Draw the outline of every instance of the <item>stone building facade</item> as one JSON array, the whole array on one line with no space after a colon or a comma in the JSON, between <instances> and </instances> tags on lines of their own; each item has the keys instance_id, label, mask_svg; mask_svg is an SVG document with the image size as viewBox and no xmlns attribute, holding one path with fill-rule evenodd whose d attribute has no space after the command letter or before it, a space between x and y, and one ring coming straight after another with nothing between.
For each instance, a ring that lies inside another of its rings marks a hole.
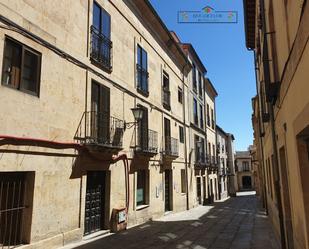
<instances>
[{"instance_id":1,"label":"stone building facade","mask_svg":"<svg viewBox=\"0 0 309 249\"><path fill-rule=\"evenodd\" d=\"M191 45L180 44L169 31L148 1L72 1L5 1L1 1L0 54L1 81L0 88L1 109L0 120L0 188L1 192L0 245L24 245L24 248L55 248L81 239L87 235L105 230L115 231L159 217L169 212L179 212L218 198L218 181L217 177L215 103L216 91L209 79L205 79L206 69Z\"/></svg>"},{"instance_id":2,"label":"stone building facade","mask_svg":"<svg viewBox=\"0 0 309 249\"><path fill-rule=\"evenodd\" d=\"M237 181L237 191L242 191L251 190L255 189L255 182L253 173L252 160L251 156L250 151L236 151L235 161L235 165Z\"/></svg>"},{"instance_id":3,"label":"stone building facade","mask_svg":"<svg viewBox=\"0 0 309 249\"><path fill-rule=\"evenodd\" d=\"M216 125L217 141L217 146L218 166L218 183L219 199L224 199L228 197L228 182L229 174L227 164L228 166L228 156L227 147L228 137L226 133L220 126Z\"/></svg>"},{"instance_id":4,"label":"stone building facade","mask_svg":"<svg viewBox=\"0 0 309 249\"><path fill-rule=\"evenodd\" d=\"M255 143L259 160L260 173L262 177L264 205L268 213L283 248L309 248L309 186L308 182L309 148L308 136L309 132L309 99L308 95L309 89L308 81L309 47L308 41L309 33L309 6L308 1L288 1L246 0L244 4L245 13L246 45L249 50L254 52L254 60L256 71L256 83L257 95L254 99L253 120Z\"/></svg>"},{"instance_id":5,"label":"stone building facade","mask_svg":"<svg viewBox=\"0 0 309 249\"><path fill-rule=\"evenodd\" d=\"M125 221L131 226L163 215L168 211L186 210L186 187L184 131L179 142L180 127L184 127L184 115L182 99L178 95L179 89L185 90L187 75L192 67L186 56L173 39L149 3L144 1L97 1L39 2L33 1L22 2L2 1L1 6L1 54L1 106L1 146L2 154L0 162L1 191L8 192L6 202L1 202L1 209L6 215L1 217L1 244L27 244L36 247L57 247L97 231L115 228L114 208L121 212L117 222ZM18 203L17 211L11 211L6 207L15 207ZM14 225L8 225L7 219L14 219ZM14 196L12 200L8 198L10 193ZM142 115L135 119L133 114Z\"/></svg>"},{"instance_id":6,"label":"stone building facade","mask_svg":"<svg viewBox=\"0 0 309 249\"><path fill-rule=\"evenodd\" d=\"M218 165L217 146L216 123L216 98L218 94L212 83L209 78L205 78L205 105L206 127L206 138L207 144L206 148L207 153L208 169L207 173L208 175L208 187L207 185L209 196L209 203L219 199L218 180Z\"/></svg>"}]
</instances>

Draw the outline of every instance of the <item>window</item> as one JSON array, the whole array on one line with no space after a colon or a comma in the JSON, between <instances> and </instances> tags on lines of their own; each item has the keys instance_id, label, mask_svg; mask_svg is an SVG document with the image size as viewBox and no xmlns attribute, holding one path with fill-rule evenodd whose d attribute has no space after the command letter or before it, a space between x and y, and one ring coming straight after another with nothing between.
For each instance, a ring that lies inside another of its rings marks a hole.
<instances>
[{"instance_id":1,"label":"window","mask_svg":"<svg viewBox=\"0 0 309 249\"><path fill-rule=\"evenodd\" d=\"M170 106L170 98L169 81L169 75L165 72L163 72L163 80L162 97L163 107L169 110L171 109Z\"/></svg>"},{"instance_id":2,"label":"window","mask_svg":"<svg viewBox=\"0 0 309 249\"><path fill-rule=\"evenodd\" d=\"M245 161L241 163L243 164L242 165L243 171L249 171L250 170L249 166L249 162Z\"/></svg>"},{"instance_id":3,"label":"window","mask_svg":"<svg viewBox=\"0 0 309 249\"><path fill-rule=\"evenodd\" d=\"M201 154L201 146L200 137L196 135L194 135L195 154L195 160L196 162L200 162L202 157L201 156L202 152Z\"/></svg>"},{"instance_id":4,"label":"window","mask_svg":"<svg viewBox=\"0 0 309 249\"><path fill-rule=\"evenodd\" d=\"M110 72L112 69L111 57L112 43L110 40L111 34L111 18L108 12L107 12L102 8L94 1L93 8L93 24L91 27L91 51L90 56L92 61L95 62L104 69Z\"/></svg>"},{"instance_id":5,"label":"window","mask_svg":"<svg viewBox=\"0 0 309 249\"><path fill-rule=\"evenodd\" d=\"M209 108L209 104L207 104L207 126L211 127L210 126L210 117Z\"/></svg>"},{"instance_id":6,"label":"window","mask_svg":"<svg viewBox=\"0 0 309 249\"><path fill-rule=\"evenodd\" d=\"M197 88L196 75L196 67L194 63L193 64L192 75L192 79L193 89L196 93L197 92Z\"/></svg>"},{"instance_id":7,"label":"window","mask_svg":"<svg viewBox=\"0 0 309 249\"><path fill-rule=\"evenodd\" d=\"M182 104L183 102L183 91L179 86L178 88L178 102Z\"/></svg>"},{"instance_id":8,"label":"window","mask_svg":"<svg viewBox=\"0 0 309 249\"><path fill-rule=\"evenodd\" d=\"M215 127L214 115L214 111L215 110L211 109L211 126L213 130Z\"/></svg>"},{"instance_id":9,"label":"window","mask_svg":"<svg viewBox=\"0 0 309 249\"><path fill-rule=\"evenodd\" d=\"M200 98L203 98L203 87L202 83L203 85L202 79L202 75L199 71L198 75L199 89L199 94Z\"/></svg>"},{"instance_id":10,"label":"window","mask_svg":"<svg viewBox=\"0 0 309 249\"><path fill-rule=\"evenodd\" d=\"M148 95L148 80L149 76L148 71L148 62L147 53L143 48L138 45L137 48L137 89L142 93L145 95Z\"/></svg>"},{"instance_id":11,"label":"window","mask_svg":"<svg viewBox=\"0 0 309 249\"><path fill-rule=\"evenodd\" d=\"M146 107L139 105L138 104L139 109L140 107L143 113L142 118L138 122L137 130L138 134L137 138L138 136L138 148L139 148L143 151L148 151L152 149L150 147L149 149L150 141L151 137L152 139L150 132L148 128L148 110Z\"/></svg>"},{"instance_id":12,"label":"window","mask_svg":"<svg viewBox=\"0 0 309 249\"><path fill-rule=\"evenodd\" d=\"M146 201L147 195L146 196L147 190L147 174L146 170L138 170L137 173L137 183L136 200L136 205L138 206L142 205L146 205L147 203L147 199Z\"/></svg>"},{"instance_id":13,"label":"window","mask_svg":"<svg viewBox=\"0 0 309 249\"><path fill-rule=\"evenodd\" d=\"M186 178L185 169L181 169L181 193L186 193Z\"/></svg>"},{"instance_id":14,"label":"window","mask_svg":"<svg viewBox=\"0 0 309 249\"><path fill-rule=\"evenodd\" d=\"M184 128L181 126L179 126L179 139L180 143L184 143Z\"/></svg>"},{"instance_id":15,"label":"window","mask_svg":"<svg viewBox=\"0 0 309 249\"><path fill-rule=\"evenodd\" d=\"M193 99L193 109L194 123L196 125L198 125L198 112L197 101L194 97Z\"/></svg>"},{"instance_id":16,"label":"window","mask_svg":"<svg viewBox=\"0 0 309 249\"><path fill-rule=\"evenodd\" d=\"M211 145L209 141L208 143L208 153L210 157L211 155Z\"/></svg>"},{"instance_id":17,"label":"window","mask_svg":"<svg viewBox=\"0 0 309 249\"><path fill-rule=\"evenodd\" d=\"M204 127L203 111L203 108L201 104L200 105L200 128L203 129Z\"/></svg>"},{"instance_id":18,"label":"window","mask_svg":"<svg viewBox=\"0 0 309 249\"><path fill-rule=\"evenodd\" d=\"M0 212L1 216L0 223L0 246L3 248L15 248L19 245L29 243L31 222L32 207L34 187L34 172L0 172Z\"/></svg>"},{"instance_id":19,"label":"window","mask_svg":"<svg viewBox=\"0 0 309 249\"><path fill-rule=\"evenodd\" d=\"M2 84L34 95L39 96L40 68L41 70L41 54L24 45L9 38L6 38L5 41L4 54L2 76Z\"/></svg>"}]
</instances>

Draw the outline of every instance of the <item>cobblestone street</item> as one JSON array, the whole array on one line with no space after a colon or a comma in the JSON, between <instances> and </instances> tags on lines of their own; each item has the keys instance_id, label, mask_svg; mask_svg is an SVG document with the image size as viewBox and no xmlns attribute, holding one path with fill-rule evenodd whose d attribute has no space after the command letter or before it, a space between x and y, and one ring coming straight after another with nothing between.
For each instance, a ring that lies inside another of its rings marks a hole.
<instances>
[{"instance_id":1,"label":"cobblestone street","mask_svg":"<svg viewBox=\"0 0 309 249\"><path fill-rule=\"evenodd\" d=\"M107 236L91 242L84 241L83 243L70 248L88 249L117 248L173 248L182 249L186 248L203 249L229 248L236 249L275 249L279 248L274 236L270 223L265 215L259 208L259 204L258 199L254 196L240 196L228 199L224 202L214 204L214 206L203 206L187 211L180 213L167 215L161 219L150 222L127 230L121 233Z\"/></svg>"}]
</instances>

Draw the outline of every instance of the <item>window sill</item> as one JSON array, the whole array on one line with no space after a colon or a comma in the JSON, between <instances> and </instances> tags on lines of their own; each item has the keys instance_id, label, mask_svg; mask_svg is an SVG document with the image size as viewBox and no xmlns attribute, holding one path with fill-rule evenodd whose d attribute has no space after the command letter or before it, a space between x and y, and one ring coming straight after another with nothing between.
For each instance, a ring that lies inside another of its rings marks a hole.
<instances>
[{"instance_id":1,"label":"window sill","mask_svg":"<svg viewBox=\"0 0 309 249\"><path fill-rule=\"evenodd\" d=\"M136 211L142 210L147 208L150 206L147 204L143 205L136 206Z\"/></svg>"},{"instance_id":2,"label":"window sill","mask_svg":"<svg viewBox=\"0 0 309 249\"><path fill-rule=\"evenodd\" d=\"M7 88L12 89L18 92L24 93L30 96L32 96L39 99L39 93L30 91L22 88L17 88L8 84L4 84L2 83L1 85Z\"/></svg>"},{"instance_id":3,"label":"window sill","mask_svg":"<svg viewBox=\"0 0 309 249\"><path fill-rule=\"evenodd\" d=\"M147 92L139 88L137 88L137 92L141 94L146 97L149 97L149 94L148 90Z\"/></svg>"}]
</instances>

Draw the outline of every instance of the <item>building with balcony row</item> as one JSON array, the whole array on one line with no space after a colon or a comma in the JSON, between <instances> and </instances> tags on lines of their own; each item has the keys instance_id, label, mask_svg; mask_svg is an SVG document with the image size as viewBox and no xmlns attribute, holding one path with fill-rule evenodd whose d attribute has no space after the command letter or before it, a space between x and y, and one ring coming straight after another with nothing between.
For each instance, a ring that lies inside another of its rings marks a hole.
<instances>
[{"instance_id":1,"label":"building with balcony row","mask_svg":"<svg viewBox=\"0 0 309 249\"><path fill-rule=\"evenodd\" d=\"M169 31L149 2L140 0L132 1L39 1L30 0L21 2L7 1L0 3L0 58L1 77L0 94L1 104L0 125L0 245L9 247L22 244L26 247L58 247L80 239L84 236L105 230L115 231L159 217L169 212L179 212L218 198L218 168L216 134L215 101L217 93L210 80L205 77L206 69L191 44L182 43L175 34Z\"/></svg>"},{"instance_id":2,"label":"building with balcony row","mask_svg":"<svg viewBox=\"0 0 309 249\"><path fill-rule=\"evenodd\" d=\"M251 151L236 151L235 162L235 168L237 180L237 191L242 191L253 190L255 189L253 171L252 162L252 158L250 152Z\"/></svg>"},{"instance_id":3,"label":"building with balcony row","mask_svg":"<svg viewBox=\"0 0 309 249\"><path fill-rule=\"evenodd\" d=\"M255 162L258 166L262 201L275 229L277 237L281 240L281 248L309 249L309 186L308 181L309 167L309 86L308 81L309 47L308 41L309 33L309 1L278 1L256 0L244 0L246 43L246 47L253 52L256 75L256 83L257 95L252 99L253 107L252 120L254 131Z\"/></svg>"}]
</instances>

